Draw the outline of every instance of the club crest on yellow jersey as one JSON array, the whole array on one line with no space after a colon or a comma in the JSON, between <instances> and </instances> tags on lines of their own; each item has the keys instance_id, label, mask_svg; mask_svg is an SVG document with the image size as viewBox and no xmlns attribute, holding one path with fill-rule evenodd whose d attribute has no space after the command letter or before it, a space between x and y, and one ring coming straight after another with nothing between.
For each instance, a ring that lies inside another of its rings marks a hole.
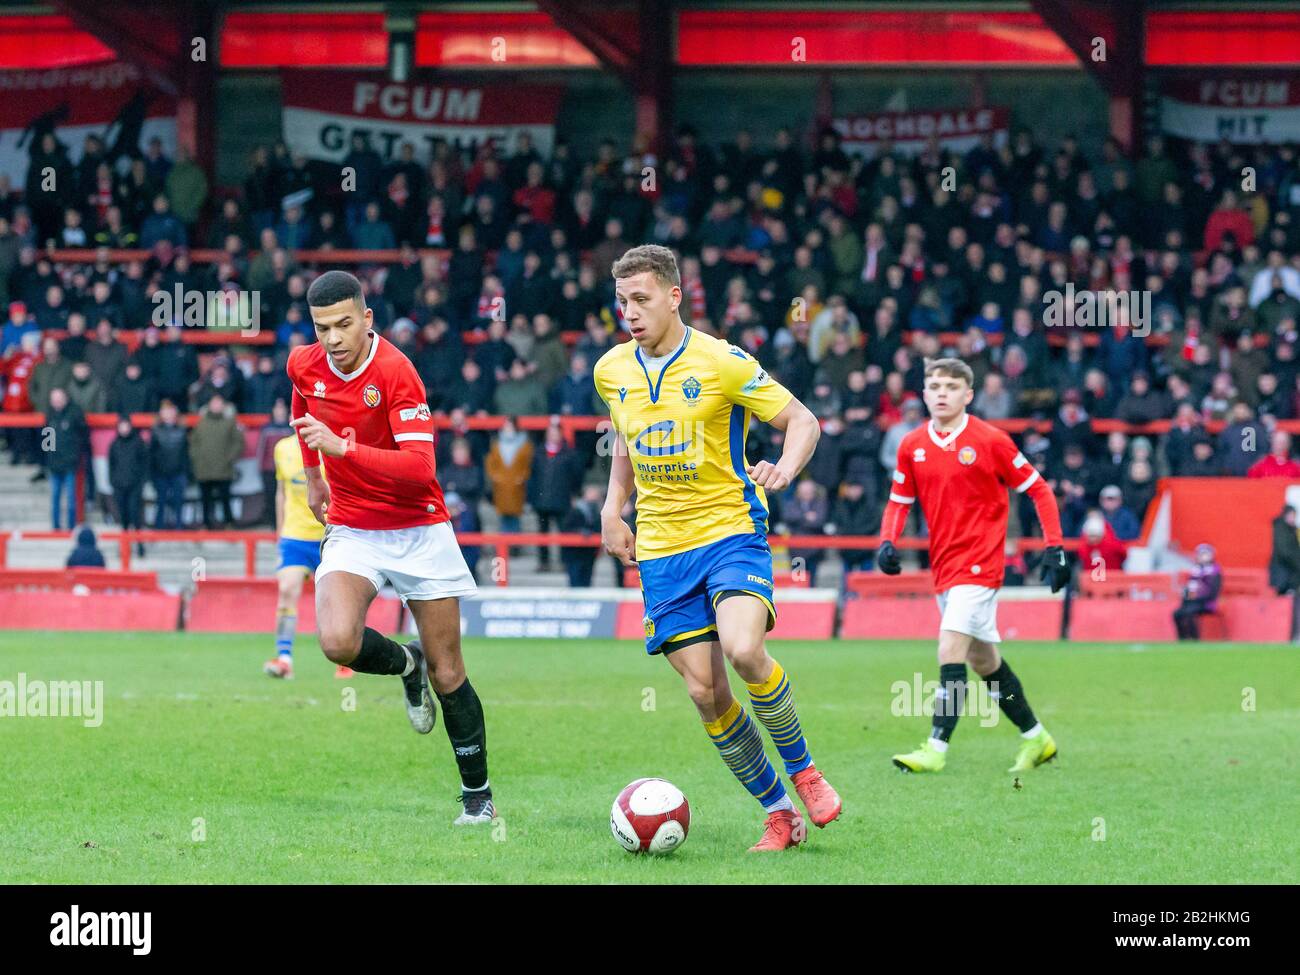
<instances>
[{"instance_id":1,"label":"club crest on yellow jersey","mask_svg":"<svg viewBox=\"0 0 1300 975\"><path fill-rule=\"evenodd\" d=\"M688 406L694 406L698 403L702 388L701 382L695 377L691 376L682 383L682 387L683 395Z\"/></svg>"}]
</instances>

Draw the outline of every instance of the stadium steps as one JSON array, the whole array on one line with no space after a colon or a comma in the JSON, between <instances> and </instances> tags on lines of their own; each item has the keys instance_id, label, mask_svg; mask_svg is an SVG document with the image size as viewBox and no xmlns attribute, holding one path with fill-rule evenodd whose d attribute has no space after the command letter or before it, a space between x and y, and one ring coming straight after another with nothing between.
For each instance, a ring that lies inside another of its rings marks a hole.
<instances>
[{"instance_id":1,"label":"stadium steps","mask_svg":"<svg viewBox=\"0 0 1300 975\"><path fill-rule=\"evenodd\" d=\"M31 479L38 469L37 465L16 465L0 462L0 529L6 530L21 529L37 530L50 528L50 490L48 482L31 483Z\"/></svg>"},{"instance_id":2,"label":"stadium steps","mask_svg":"<svg viewBox=\"0 0 1300 975\"><path fill-rule=\"evenodd\" d=\"M211 576L236 576L244 573L244 546L225 542L166 543L148 546L144 557L132 556L131 568L158 572L161 583L180 588L191 587L195 573L200 570ZM50 487L48 481L30 483L38 468L34 465L14 465L0 459L0 531L48 531L50 527ZM56 568L64 565L72 544L72 533L64 540L44 540L12 539L8 548L8 564L13 567ZM531 550L510 559L513 585L567 587L567 579L561 567L549 572L538 572L535 552ZM257 551L257 575L273 575L279 558L273 544L259 544ZM118 527L96 504L88 510L88 523L97 533ZM99 542L109 568L120 568L119 548L116 542ZM614 573L604 558L597 563L595 585L614 585ZM480 579L490 584L491 562L485 558L480 564ZM530 531L537 526L524 524Z\"/></svg>"}]
</instances>

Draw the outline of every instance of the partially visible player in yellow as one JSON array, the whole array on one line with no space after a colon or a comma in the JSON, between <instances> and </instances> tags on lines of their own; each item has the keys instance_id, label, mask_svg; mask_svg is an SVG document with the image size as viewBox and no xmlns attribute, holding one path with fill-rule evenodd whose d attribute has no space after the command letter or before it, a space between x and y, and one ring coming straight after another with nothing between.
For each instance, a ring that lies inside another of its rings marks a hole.
<instances>
[{"instance_id":1,"label":"partially visible player in yellow","mask_svg":"<svg viewBox=\"0 0 1300 975\"><path fill-rule=\"evenodd\" d=\"M274 449L274 461L277 481L276 502L276 521L280 561L277 571L278 591L275 633L276 656L264 665L264 672L271 677L289 679L293 678L292 647L297 627L297 609L306 577L314 573L320 562L320 550L325 528L312 513L307 502L307 481L297 434L292 434L277 442ZM348 678L354 675L349 667L339 664L335 673L336 678Z\"/></svg>"},{"instance_id":2,"label":"partially visible player in yellow","mask_svg":"<svg viewBox=\"0 0 1300 975\"><path fill-rule=\"evenodd\" d=\"M766 537L768 512L764 490L783 491L796 479L813 453L820 432L817 418L743 350L684 325L678 311L682 298L679 269L671 251L655 244L630 249L613 267L618 303L633 339L607 352L595 366L594 381L615 425L609 490L602 514L603 546L626 565L639 564L645 607L646 651L664 655L680 674L723 760L768 813L764 833L752 851L784 850L804 841L807 829L767 757L758 727L730 691L724 658L746 683L755 715L766 728L813 823L821 828L839 816L842 801L813 763L795 708L789 678L765 650L765 634L775 623L772 559ZM783 454L776 463L747 464L743 451L751 415L785 432ZM636 491L637 534L621 518L621 509Z\"/></svg>"}]
</instances>

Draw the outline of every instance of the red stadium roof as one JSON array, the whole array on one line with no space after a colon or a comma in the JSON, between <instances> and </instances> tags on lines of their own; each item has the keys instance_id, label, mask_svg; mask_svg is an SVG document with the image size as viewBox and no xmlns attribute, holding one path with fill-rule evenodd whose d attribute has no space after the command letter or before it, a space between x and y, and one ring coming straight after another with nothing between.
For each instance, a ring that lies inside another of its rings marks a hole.
<instances>
[{"instance_id":1,"label":"red stadium roof","mask_svg":"<svg viewBox=\"0 0 1300 975\"><path fill-rule=\"evenodd\" d=\"M77 29L69 18L57 15L16 15L12 16L0 16L0 67L18 69L69 67L115 59L115 52L90 34Z\"/></svg>"},{"instance_id":2,"label":"red stadium roof","mask_svg":"<svg viewBox=\"0 0 1300 975\"><path fill-rule=\"evenodd\" d=\"M918 64L1033 66L1072 67L1079 63L1064 42L1033 12L984 11L976 12L928 9L879 11L757 10L681 11L678 18L678 63L697 66L727 64L800 66L794 44L802 38L805 63L883 66Z\"/></svg>"},{"instance_id":3,"label":"red stadium roof","mask_svg":"<svg viewBox=\"0 0 1300 975\"><path fill-rule=\"evenodd\" d=\"M382 13L247 13L233 12L227 16L221 38L221 61L223 66L243 68L293 66L353 68L361 67L382 68L388 63L388 38Z\"/></svg>"},{"instance_id":4,"label":"red stadium roof","mask_svg":"<svg viewBox=\"0 0 1300 975\"><path fill-rule=\"evenodd\" d=\"M1065 42L1032 10L972 10L966 6L915 5L857 10L736 6L717 10L683 9L676 13L677 62L684 66L760 65L798 68L805 65L907 66L1076 67L1080 64ZM314 67L381 68L387 64L389 40L383 12L303 11L232 11L225 17L220 45L222 67L238 68ZM597 58L545 12L522 10L455 11L419 13L416 22L415 65L430 67L597 67ZM1146 20L1146 58L1150 66L1261 66L1300 65L1300 12L1293 10L1151 9ZM0 15L0 68L57 68L113 59L117 52L58 13Z\"/></svg>"}]
</instances>

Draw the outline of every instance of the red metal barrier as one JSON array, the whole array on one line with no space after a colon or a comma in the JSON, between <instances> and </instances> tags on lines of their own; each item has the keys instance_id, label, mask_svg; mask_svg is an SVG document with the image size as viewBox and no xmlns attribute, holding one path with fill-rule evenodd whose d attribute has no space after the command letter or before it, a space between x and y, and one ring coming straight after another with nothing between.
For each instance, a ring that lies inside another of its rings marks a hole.
<instances>
[{"instance_id":1,"label":"red metal barrier","mask_svg":"<svg viewBox=\"0 0 1300 975\"><path fill-rule=\"evenodd\" d=\"M182 595L163 592L138 592L127 595L79 594L69 591L28 592L18 591L0 591L0 617L6 630L105 631L173 631L177 629L182 601Z\"/></svg>"},{"instance_id":2,"label":"red metal barrier","mask_svg":"<svg viewBox=\"0 0 1300 975\"><path fill-rule=\"evenodd\" d=\"M67 568L63 569L0 569L0 591L67 591L80 587L93 592L114 591L155 592L159 590L157 572L136 572L91 568Z\"/></svg>"},{"instance_id":3,"label":"red metal barrier","mask_svg":"<svg viewBox=\"0 0 1300 975\"><path fill-rule=\"evenodd\" d=\"M544 431L554 422L558 423L571 445L575 431L603 431L608 428L609 418L604 416L578 416L554 414L516 417L518 428L530 431ZM1172 425L1170 419L1141 424L1134 424L1112 419L1094 419L1090 421L1091 430L1098 435L1120 432L1132 435L1159 436L1168 433ZM1022 419L990 420L993 426L1015 435L1031 430L1050 435L1052 421ZM44 414L34 413L0 413L0 428L39 428L45 425ZM465 428L476 431L497 431L504 425L505 416L474 416L466 418ZM88 426L100 428L114 428L119 415L107 413L87 414ZM269 416L264 414L239 414L237 420L245 428L259 428L269 422ZM133 425L142 430L151 427L157 418L157 414L146 413L131 415ZM1277 429L1300 435L1300 420L1277 420ZM441 430L450 430L454 427L449 416L440 413L434 415L435 426ZM1217 434L1226 426L1226 422L1216 420L1204 424L1203 429L1210 434ZM197 422L199 414L185 414L180 419L191 426Z\"/></svg>"},{"instance_id":4,"label":"red metal barrier","mask_svg":"<svg viewBox=\"0 0 1300 975\"><path fill-rule=\"evenodd\" d=\"M100 541L117 543L122 570L130 570L134 544L183 543L193 545L201 543L226 543L244 546L245 575L256 577L256 544L273 544L278 540L274 532L241 530L223 531L164 531L146 530L132 531L108 530L97 534ZM494 577L499 586L508 585L510 549L524 546L602 547L599 536L573 533L502 533L467 532L456 535L462 547L490 547L501 561ZM878 548L880 541L879 536L794 536L768 535L769 544L775 549L795 548L829 550L839 549L866 550ZM0 531L0 569L7 568L8 542L12 539L71 542L70 533L50 531ZM899 549L922 550L928 548L928 540L920 538L903 538L896 543ZM1016 543L1020 551L1035 551L1044 547L1043 539L1020 539ZM1068 542L1067 547L1078 546Z\"/></svg>"},{"instance_id":5,"label":"red metal barrier","mask_svg":"<svg viewBox=\"0 0 1300 975\"><path fill-rule=\"evenodd\" d=\"M844 604L839 636L845 639L900 639L937 638L941 618L936 599L931 594L926 598L871 597L847 600ZM997 612L999 633L1004 640L1057 640L1060 636L1063 601L1059 599L1007 600L999 602Z\"/></svg>"},{"instance_id":6,"label":"red metal barrier","mask_svg":"<svg viewBox=\"0 0 1300 975\"><path fill-rule=\"evenodd\" d=\"M256 576L256 545L260 543L274 543L278 540L275 533L267 531L162 531L148 530L130 531L110 530L97 533L97 540L103 542L117 542L121 569L129 572L135 544L182 543L193 545L218 542L244 546L245 570L248 576ZM61 531L0 531L0 570L7 568L8 543L11 540L58 541L71 542L71 534Z\"/></svg>"},{"instance_id":7,"label":"red metal barrier","mask_svg":"<svg viewBox=\"0 0 1300 975\"><path fill-rule=\"evenodd\" d=\"M177 629L182 599L180 593L168 593L159 590L156 572L140 573L78 568L74 569L38 569L0 570L0 619L6 629L22 630L43 629L66 631L122 630L168 631Z\"/></svg>"},{"instance_id":8,"label":"red metal barrier","mask_svg":"<svg viewBox=\"0 0 1300 975\"><path fill-rule=\"evenodd\" d=\"M273 633L278 594L278 582L273 578L231 578L217 577L198 581L186 608L186 630L196 632ZM370 605L365 624L385 633L397 633L401 606L398 599L376 598ZM309 578L298 604L298 629L304 633L314 632L316 626L314 588Z\"/></svg>"}]
</instances>

